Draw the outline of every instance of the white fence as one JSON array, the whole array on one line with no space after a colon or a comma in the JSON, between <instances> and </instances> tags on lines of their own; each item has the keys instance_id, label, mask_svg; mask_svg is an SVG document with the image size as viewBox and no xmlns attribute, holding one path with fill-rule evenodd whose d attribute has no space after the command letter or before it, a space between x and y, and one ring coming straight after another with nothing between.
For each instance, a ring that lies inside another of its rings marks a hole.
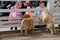
<instances>
[{"instance_id":1,"label":"white fence","mask_svg":"<svg viewBox=\"0 0 60 40\"><path fill-rule=\"evenodd\" d=\"M0 17L0 28L7 28L7 30L4 29L0 29L2 31L3 30L3 31L9 31L10 30L10 27L18 27L19 28L20 27L20 22L22 21L20 20L21 19L20 17L14 17L15 19L17 19L16 23L10 23L8 21L1 21L1 20L8 20L9 19L9 17ZM10 9L0 9L0 12L20 11L19 12L23 12L23 11L25 12L25 11L39 11L39 9L33 8L32 9L18 9L18 10L10 10ZM55 23L58 24L60 23L60 19L58 17L60 17L60 15L54 15L54 14L52 14L53 19L55 19ZM0 0L0 1L17 1L17 0ZM34 0L31 0L31 1L34 1ZM37 18L36 16L34 18ZM19 1L19 0L18 1ZM39 1L39 0L38 1ZM51 12L51 11L50 11Z\"/></svg>"}]
</instances>

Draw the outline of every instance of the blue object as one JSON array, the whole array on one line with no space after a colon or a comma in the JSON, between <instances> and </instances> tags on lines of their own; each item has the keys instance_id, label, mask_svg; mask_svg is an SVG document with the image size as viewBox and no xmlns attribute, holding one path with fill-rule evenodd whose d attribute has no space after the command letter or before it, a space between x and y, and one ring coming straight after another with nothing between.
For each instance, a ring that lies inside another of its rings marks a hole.
<instances>
[{"instance_id":1,"label":"blue object","mask_svg":"<svg viewBox=\"0 0 60 40\"><path fill-rule=\"evenodd\" d=\"M35 28L45 28L47 26L44 24L42 25L35 25Z\"/></svg>"}]
</instances>

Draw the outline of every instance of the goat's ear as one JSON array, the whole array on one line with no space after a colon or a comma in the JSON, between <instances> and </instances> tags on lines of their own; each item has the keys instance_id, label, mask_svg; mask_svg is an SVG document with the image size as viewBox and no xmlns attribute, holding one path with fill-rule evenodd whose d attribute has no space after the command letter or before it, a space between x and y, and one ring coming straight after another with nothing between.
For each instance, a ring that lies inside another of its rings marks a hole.
<instances>
[{"instance_id":1,"label":"goat's ear","mask_svg":"<svg viewBox=\"0 0 60 40\"><path fill-rule=\"evenodd\" d=\"M22 18L25 18L26 16L26 14L24 14Z\"/></svg>"}]
</instances>

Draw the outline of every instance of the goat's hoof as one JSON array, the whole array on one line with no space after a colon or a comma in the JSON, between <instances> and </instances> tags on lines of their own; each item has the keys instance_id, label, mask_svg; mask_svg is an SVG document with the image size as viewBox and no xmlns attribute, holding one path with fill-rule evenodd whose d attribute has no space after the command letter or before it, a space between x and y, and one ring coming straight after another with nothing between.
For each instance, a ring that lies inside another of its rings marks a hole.
<instances>
[{"instance_id":1,"label":"goat's hoof","mask_svg":"<svg viewBox=\"0 0 60 40\"><path fill-rule=\"evenodd\" d=\"M54 33L51 33L52 36Z\"/></svg>"}]
</instances>

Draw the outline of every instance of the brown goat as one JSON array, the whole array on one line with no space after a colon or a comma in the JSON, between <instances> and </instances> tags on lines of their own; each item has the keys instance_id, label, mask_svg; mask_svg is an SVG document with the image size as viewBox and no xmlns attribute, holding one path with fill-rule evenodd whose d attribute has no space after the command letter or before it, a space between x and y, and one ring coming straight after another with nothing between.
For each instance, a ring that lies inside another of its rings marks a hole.
<instances>
[{"instance_id":1,"label":"brown goat","mask_svg":"<svg viewBox=\"0 0 60 40\"><path fill-rule=\"evenodd\" d=\"M23 28L25 28L25 35L29 34L28 33L29 28L31 28L32 30L34 23L33 17L29 16L31 15L26 14L23 16L23 20L21 22L21 34L23 34Z\"/></svg>"}]
</instances>

